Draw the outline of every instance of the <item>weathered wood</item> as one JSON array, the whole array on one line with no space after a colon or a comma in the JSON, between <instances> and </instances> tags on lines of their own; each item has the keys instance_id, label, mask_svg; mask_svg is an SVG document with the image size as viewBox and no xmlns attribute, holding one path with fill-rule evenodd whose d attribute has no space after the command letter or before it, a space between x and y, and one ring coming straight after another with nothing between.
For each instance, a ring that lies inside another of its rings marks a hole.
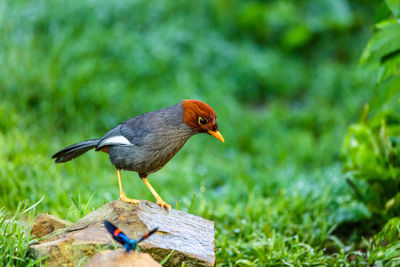
<instances>
[{"instance_id":1,"label":"weathered wood","mask_svg":"<svg viewBox=\"0 0 400 267\"><path fill-rule=\"evenodd\" d=\"M119 249L117 250L109 250L103 251L97 254L91 259L87 262L86 267L128 267L161 267L161 265L156 261L148 254L144 253L138 253L136 252L128 253L123 249Z\"/></svg>"},{"instance_id":2,"label":"weathered wood","mask_svg":"<svg viewBox=\"0 0 400 267\"><path fill-rule=\"evenodd\" d=\"M128 204L117 200L109 203L96 210L72 225L48 235L39 243L31 246L32 252L38 256L49 256L47 261L50 265L77 264L85 257L90 257L103 247L112 245L113 241L105 229L103 221L108 220L120 227L129 237L136 238L158 226L158 231L140 244L141 251L149 253L155 260L160 261L166 257L173 249L175 251L164 266L180 266L183 261L186 266L214 266L215 262L214 243L214 223L203 218L175 210L169 212L155 204L147 201L142 201L138 204Z\"/></svg>"},{"instance_id":3,"label":"weathered wood","mask_svg":"<svg viewBox=\"0 0 400 267\"><path fill-rule=\"evenodd\" d=\"M37 238L47 235L55 231L66 227L67 226L71 225L72 223L61 219L53 215L45 214L40 214L35 220L32 226L31 230L31 234L35 236Z\"/></svg>"}]
</instances>

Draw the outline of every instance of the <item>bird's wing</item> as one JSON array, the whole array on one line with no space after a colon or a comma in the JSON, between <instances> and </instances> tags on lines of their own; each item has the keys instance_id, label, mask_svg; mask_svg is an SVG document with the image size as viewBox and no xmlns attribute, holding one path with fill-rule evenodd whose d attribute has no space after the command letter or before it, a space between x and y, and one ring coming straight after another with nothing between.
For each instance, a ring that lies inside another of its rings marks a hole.
<instances>
[{"instance_id":1,"label":"bird's wing","mask_svg":"<svg viewBox=\"0 0 400 267\"><path fill-rule=\"evenodd\" d=\"M128 120L122 123L121 124L120 132L122 136L126 138L130 143L137 146L141 146L145 143L145 139L148 134L151 133L154 128L152 124L154 121L154 117L152 113L146 113L148 114L141 115Z\"/></svg>"},{"instance_id":2,"label":"bird's wing","mask_svg":"<svg viewBox=\"0 0 400 267\"><path fill-rule=\"evenodd\" d=\"M146 113L127 120L121 123L108 132L100 141L96 148L97 151L102 147L110 145L116 145L141 146L146 143L146 138L150 134L154 133L160 130L161 125L164 125L163 117L160 113L165 113L166 109L157 111Z\"/></svg>"},{"instance_id":3,"label":"bird's wing","mask_svg":"<svg viewBox=\"0 0 400 267\"><path fill-rule=\"evenodd\" d=\"M121 125L123 124L119 124L108 132L107 134L103 136L96 146L96 150L100 150L103 147L111 145L129 146L133 146L133 144L125 137L121 134Z\"/></svg>"}]
</instances>

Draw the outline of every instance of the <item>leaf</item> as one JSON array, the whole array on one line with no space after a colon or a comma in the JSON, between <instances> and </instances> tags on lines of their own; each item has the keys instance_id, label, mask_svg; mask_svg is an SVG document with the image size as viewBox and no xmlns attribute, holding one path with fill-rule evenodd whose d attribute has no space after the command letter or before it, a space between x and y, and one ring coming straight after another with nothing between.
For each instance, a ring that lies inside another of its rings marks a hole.
<instances>
[{"instance_id":1,"label":"leaf","mask_svg":"<svg viewBox=\"0 0 400 267\"><path fill-rule=\"evenodd\" d=\"M394 83L399 83L396 81L394 81L399 79L400 70L398 66L400 66L400 53L395 54L391 53L390 55L389 53L390 59L386 60L385 59L389 57L386 57L382 58L382 65L380 69L379 70L377 80L378 84L382 84L385 82L390 82L392 79Z\"/></svg>"},{"instance_id":2,"label":"leaf","mask_svg":"<svg viewBox=\"0 0 400 267\"><path fill-rule=\"evenodd\" d=\"M380 245L383 243L387 243L388 244L398 242L400 241L400 218L396 217L391 219L390 219L379 233L375 235L374 239L377 244Z\"/></svg>"},{"instance_id":3,"label":"leaf","mask_svg":"<svg viewBox=\"0 0 400 267\"><path fill-rule=\"evenodd\" d=\"M385 1L388 7L393 14L397 17L399 17L400 13L400 0L387 0Z\"/></svg>"},{"instance_id":4,"label":"leaf","mask_svg":"<svg viewBox=\"0 0 400 267\"><path fill-rule=\"evenodd\" d=\"M383 1L379 3L374 16L374 23L377 23L386 19L391 16L392 12L389 9L385 1Z\"/></svg>"},{"instance_id":5,"label":"leaf","mask_svg":"<svg viewBox=\"0 0 400 267\"><path fill-rule=\"evenodd\" d=\"M237 261L236 260L236 265L247 266L254 266L255 264L249 260L245 259L241 259Z\"/></svg>"},{"instance_id":6,"label":"leaf","mask_svg":"<svg viewBox=\"0 0 400 267\"><path fill-rule=\"evenodd\" d=\"M193 195L191 203L189 208L187 212L189 213L192 212L192 208L193 209L196 196L196 195L194 192Z\"/></svg>"},{"instance_id":7,"label":"leaf","mask_svg":"<svg viewBox=\"0 0 400 267\"><path fill-rule=\"evenodd\" d=\"M384 56L387 61L389 58L389 54L395 54L395 52L400 50L400 23L392 21L385 25L379 30L374 35L368 43L361 57L360 63L362 64L374 62L381 61Z\"/></svg>"},{"instance_id":8,"label":"leaf","mask_svg":"<svg viewBox=\"0 0 400 267\"><path fill-rule=\"evenodd\" d=\"M160 266L161 265L165 264L172 255L174 252L174 250L173 250L160 262Z\"/></svg>"}]
</instances>

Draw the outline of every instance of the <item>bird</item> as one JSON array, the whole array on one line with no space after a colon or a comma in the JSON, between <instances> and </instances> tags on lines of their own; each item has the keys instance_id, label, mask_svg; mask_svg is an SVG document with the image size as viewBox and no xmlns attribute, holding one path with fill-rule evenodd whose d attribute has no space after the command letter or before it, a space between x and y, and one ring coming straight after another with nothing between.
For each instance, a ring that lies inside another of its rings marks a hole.
<instances>
[{"instance_id":1,"label":"bird","mask_svg":"<svg viewBox=\"0 0 400 267\"><path fill-rule=\"evenodd\" d=\"M189 99L185 99L174 105L162 109L136 116L120 123L100 138L87 140L67 147L54 154L52 157L56 163L61 163L69 161L80 156L91 149L108 153L111 163L116 167L120 194L120 200L127 203L138 204L138 200L127 197L123 189L121 179L121 170L133 171L138 173L139 176L154 196L158 205L165 208L169 211L172 207L163 200L149 182L147 178L150 174L159 170L169 162L191 137L197 134L205 133L214 137L223 142L224 138L219 131L216 113L209 105L199 100Z\"/></svg>"},{"instance_id":2,"label":"bird","mask_svg":"<svg viewBox=\"0 0 400 267\"><path fill-rule=\"evenodd\" d=\"M141 237L135 240L136 239L131 239L126 236L122 231L121 229L117 227L109 221L105 220L104 223L105 226L108 231L116 241L123 245L127 252L136 251L137 245L139 243L153 234L159 229L155 228Z\"/></svg>"}]
</instances>

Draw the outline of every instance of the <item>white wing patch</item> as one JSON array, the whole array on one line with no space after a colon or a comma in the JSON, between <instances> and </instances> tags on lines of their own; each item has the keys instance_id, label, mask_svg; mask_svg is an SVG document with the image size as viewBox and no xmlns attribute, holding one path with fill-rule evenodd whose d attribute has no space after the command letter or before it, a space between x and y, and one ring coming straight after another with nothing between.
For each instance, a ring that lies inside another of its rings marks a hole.
<instances>
[{"instance_id":1,"label":"white wing patch","mask_svg":"<svg viewBox=\"0 0 400 267\"><path fill-rule=\"evenodd\" d=\"M121 135L117 136L113 136L105 139L100 142L97 147L101 147L109 145L124 145L133 146L133 145L128 139Z\"/></svg>"}]
</instances>

